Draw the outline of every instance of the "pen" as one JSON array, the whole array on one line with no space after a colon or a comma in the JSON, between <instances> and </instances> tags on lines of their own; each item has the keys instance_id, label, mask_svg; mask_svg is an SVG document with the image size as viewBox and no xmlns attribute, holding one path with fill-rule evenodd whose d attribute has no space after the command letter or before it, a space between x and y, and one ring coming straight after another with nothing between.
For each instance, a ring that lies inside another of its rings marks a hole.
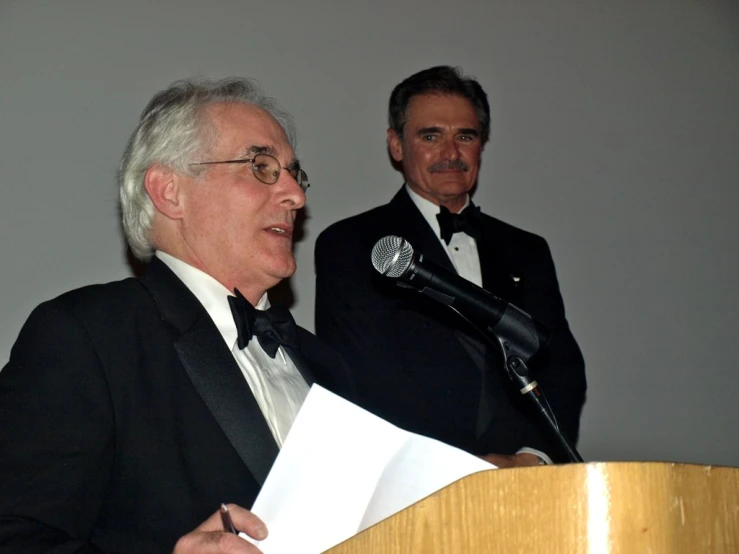
<instances>
[{"instance_id":1,"label":"pen","mask_svg":"<svg viewBox=\"0 0 739 554\"><path fill-rule=\"evenodd\" d=\"M220 507L220 513L223 526L225 531L231 533L239 535L239 533L234 526L227 506L225 503L222 503Z\"/></svg>"}]
</instances>

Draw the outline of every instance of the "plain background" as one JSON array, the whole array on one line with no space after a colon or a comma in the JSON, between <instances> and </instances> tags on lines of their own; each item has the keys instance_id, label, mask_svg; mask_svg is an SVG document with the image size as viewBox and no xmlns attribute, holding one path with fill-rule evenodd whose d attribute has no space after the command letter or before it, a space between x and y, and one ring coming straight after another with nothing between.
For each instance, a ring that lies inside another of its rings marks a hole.
<instances>
[{"instance_id":1,"label":"plain background","mask_svg":"<svg viewBox=\"0 0 739 554\"><path fill-rule=\"evenodd\" d=\"M298 153L311 178L305 236L296 246L299 268L291 282L296 320L312 330L314 294L313 245L318 234L332 222L388 201L403 181L391 167L385 150L386 104L392 87L411 73L438 64L458 65L482 82L493 108L492 137L485 151L476 201L486 212L548 238L554 256L570 323L586 358L589 386L579 448L586 460L667 460L739 466L739 409L737 375L739 316L739 6L730 0L456 0L343 2L326 0L220 1L22 1L0 1L0 361L4 365L21 325L35 305L66 290L94 282L111 281L131 274L117 218L116 165L139 114L152 95L176 79L197 75L254 77L295 116L300 135Z\"/></svg>"}]
</instances>

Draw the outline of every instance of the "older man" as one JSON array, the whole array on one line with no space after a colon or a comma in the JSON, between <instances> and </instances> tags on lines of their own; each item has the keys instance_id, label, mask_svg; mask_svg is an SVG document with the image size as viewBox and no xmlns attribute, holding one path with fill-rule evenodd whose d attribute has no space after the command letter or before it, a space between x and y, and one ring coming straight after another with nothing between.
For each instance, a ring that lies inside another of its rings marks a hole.
<instances>
[{"instance_id":1,"label":"older man","mask_svg":"<svg viewBox=\"0 0 739 554\"><path fill-rule=\"evenodd\" d=\"M248 512L312 383L316 380L342 394L349 386L339 357L295 324L286 308L270 307L266 291L295 272L292 238L296 214L304 205L308 179L295 156L290 117L247 80L182 81L157 94L145 109L123 157L119 177L124 230L133 254L151 263L143 278L81 288L38 306L24 326L0 378L0 552L257 552L256 547L225 530L217 510L221 502L230 502L235 526L260 539L265 536L264 524Z\"/></svg>"},{"instance_id":2,"label":"older man","mask_svg":"<svg viewBox=\"0 0 739 554\"><path fill-rule=\"evenodd\" d=\"M481 153L489 135L490 109L485 92L478 82L445 65L418 72L400 83L391 93L387 142L390 155L401 168L406 182L390 203L332 225L319 236L316 246L316 332L343 353L357 381L358 401L373 412L405 428L458 446L504 467L529 465L567 459L503 372L501 354L478 339L478 335L447 308L415 292L397 288L395 282L378 274L372 267L370 252L377 240L388 235L402 236L425 257L473 282L553 327L550 345L531 360L534 377L545 391L564 434L575 442L586 389L583 358L567 324L551 255L544 239L483 214L471 202L470 195L477 182Z\"/></svg>"}]
</instances>

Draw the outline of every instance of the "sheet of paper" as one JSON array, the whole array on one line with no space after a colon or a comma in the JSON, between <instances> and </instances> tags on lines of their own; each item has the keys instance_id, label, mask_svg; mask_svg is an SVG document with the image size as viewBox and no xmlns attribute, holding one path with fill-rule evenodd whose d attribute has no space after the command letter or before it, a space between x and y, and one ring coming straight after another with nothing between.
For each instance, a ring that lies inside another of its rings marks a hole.
<instances>
[{"instance_id":1,"label":"sheet of paper","mask_svg":"<svg viewBox=\"0 0 739 554\"><path fill-rule=\"evenodd\" d=\"M435 440L405 431L314 384L252 509L267 525L270 537L256 544L266 554L318 554L469 474L496 467L465 452Z\"/></svg>"}]
</instances>

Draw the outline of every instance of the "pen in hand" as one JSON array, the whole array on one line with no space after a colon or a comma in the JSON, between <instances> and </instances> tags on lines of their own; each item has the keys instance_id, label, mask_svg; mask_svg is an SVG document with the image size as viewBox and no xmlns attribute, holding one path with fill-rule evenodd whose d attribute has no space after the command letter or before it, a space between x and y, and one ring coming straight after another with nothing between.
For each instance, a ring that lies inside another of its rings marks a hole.
<instances>
[{"instance_id":1,"label":"pen in hand","mask_svg":"<svg viewBox=\"0 0 739 554\"><path fill-rule=\"evenodd\" d=\"M224 531L238 535L239 531L234 527L227 505L223 502L220 507L220 513Z\"/></svg>"}]
</instances>

